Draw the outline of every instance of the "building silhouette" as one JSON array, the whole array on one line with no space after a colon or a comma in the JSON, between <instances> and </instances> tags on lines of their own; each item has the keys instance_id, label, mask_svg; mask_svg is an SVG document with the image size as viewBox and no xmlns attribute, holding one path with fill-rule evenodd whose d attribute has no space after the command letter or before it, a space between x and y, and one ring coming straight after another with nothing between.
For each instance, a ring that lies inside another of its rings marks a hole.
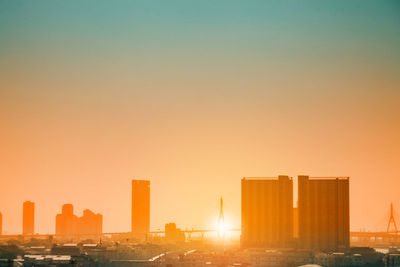
<instances>
[{"instance_id":1,"label":"building silhouette","mask_svg":"<svg viewBox=\"0 0 400 267\"><path fill-rule=\"evenodd\" d=\"M33 235L34 233L34 212L35 206L33 202L29 201L25 201L23 204L23 225L22 234L25 235Z\"/></svg>"},{"instance_id":2,"label":"building silhouette","mask_svg":"<svg viewBox=\"0 0 400 267\"><path fill-rule=\"evenodd\" d=\"M166 224L165 225L165 238L166 242L173 243L181 243L185 242L185 233L179 228L177 228L175 223L168 223Z\"/></svg>"},{"instance_id":3,"label":"building silhouette","mask_svg":"<svg viewBox=\"0 0 400 267\"><path fill-rule=\"evenodd\" d=\"M77 233L81 235L92 235L96 236L102 234L102 230L103 216L100 214L96 214L91 211L92 210L86 209L83 212L83 216L79 218L78 217Z\"/></svg>"},{"instance_id":4,"label":"building silhouette","mask_svg":"<svg viewBox=\"0 0 400 267\"><path fill-rule=\"evenodd\" d=\"M389 233L399 233L399 231L397 227L396 221L394 217L394 213L393 204L392 202L390 205L390 215L388 223L386 232Z\"/></svg>"},{"instance_id":5,"label":"building silhouette","mask_svg":"<svg viewBox=\"0 0 400 267\"><path fill-rule=\"evenodd\" d=\"M349 247L350 239L349 208L349 177L321 178L311 178L307 176L298 176L298 198L299 242L300 248L322 250L339 250Z\"/></svg>"},{"instance_id":6,"label":"building silhouette","mask_svg":"<svg viewBox=\"0 0 400 267\"><path fill-rule=\"evenodd\" d=\"M73 204L64 204L62 207L62 213L56 215L56 235L59 237L68 238L80 236L97 236L102 234L102 226L103 216L100 214L96 214L86 208L83 212L83 216L81 217L76 216L73 211Z\"/></svg>"},{"instance_id":7,"label":"building silhouette","mask_svg":"<svg viewBox=\"0 0 400 267\"><path fill-rule=\"evenodd\" d=\"M242 221L241 232L241 243L242 247L288 247L292 245L293 237L293 183L292 178L285 176L280 176L277 178L243 178L241 182L241 214Z\"/></svg>"},{"instance_id":8,"label":"building silhouette","mask_svg":"<svg viewBox=\"0 0 400 267\"><path fill-rule=\"evenodd\" d=\"M298 238L299 227L298 218L298 209L299 208L295 207L293 209L293 236L294 238Z\"/></svg>"},{"instance_id":9,"label":"building silhouette","mask_svg":"<svg viewBox=\"0 0 400 267\"><path fill-rule=\"evenodd\" d=\"M78 219L76 215L74 215L73 210L73 205L71 204L65 204L62 206L62 210L61 214L57 214L56 217L56 235L58 236L67 237L71 237L76 235L77 231L77 227Z\"/></svg>"},{"instance_id":10,"label":"building silhouette","mask_svg":"<svg viewBox=\"0 0 400 267\"><path fill-rule=\"evenodd\" d=\"M142 239L146 238L150 228L150 181L146 180L132 180L132 201L131 224L131 231L134 237Z\"/></svg>"}]
</instances>

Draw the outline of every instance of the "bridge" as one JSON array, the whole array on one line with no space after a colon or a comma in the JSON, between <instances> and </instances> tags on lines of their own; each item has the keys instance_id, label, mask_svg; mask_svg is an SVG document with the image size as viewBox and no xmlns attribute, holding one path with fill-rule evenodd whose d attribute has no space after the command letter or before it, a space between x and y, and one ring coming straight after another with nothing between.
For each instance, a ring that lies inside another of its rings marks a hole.
<instances>
[{"instance_id":1,"label":"bridge","mask_svg":"<svg viewBox=\"0 0 400 267\"><path fill-rule=\"evenodd\" d=\"M351 232L350 235L350 241L352 246L363 246L378 247L395 246L399 246L400 244L400 233L377 232Z\"/></svg>"},{"instance_id":2,"label":"bridge","mask_svg":"<svg viewBox=\"0 0 400 267\"><path fill-rule=\"evenodd\" d=\"M352 245L367 246L373 246L377 247L384 246L400 246L400 232L397 227L397 224L395 218L395 213L392 202L390 208L389 218L386 227L386 231L372 232L367 232L363 231L357 232L350 232L350 240Z\"/></svg>"}]
</instances>

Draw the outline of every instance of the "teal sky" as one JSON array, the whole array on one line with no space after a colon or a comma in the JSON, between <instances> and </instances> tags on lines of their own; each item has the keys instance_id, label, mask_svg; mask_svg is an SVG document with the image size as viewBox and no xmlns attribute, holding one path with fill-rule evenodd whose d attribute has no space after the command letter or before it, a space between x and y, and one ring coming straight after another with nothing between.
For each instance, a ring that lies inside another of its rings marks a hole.
<instances>
[{"instance_id":1,"label":"teal sky","mask_svg":"<svg viewBox=\"0 0 400 267\"><path fill-rule=\"evenodd\" d=\"M160 1L83 1L0 1L0 27L2 38L1 57L10 60L11 65L29 63L39 67L49 68L60 63L67 64L72 68L77 64L91 69L94 64L103 68L122 69L128 64L140 70L156 63L166 65L174 70L212 69L235 68L242 64L266 67L272 62L279 67L294 64L302 65L309 62L323 61L323 57L334 61L330 64L344 63L345 58L377 60L398 67L400 34L399 4L395 1L342 1L327 3L316 1L295 2L291 1L171 1L167 4ZM188 61L193 63L188 67Z\"/></svg>"},{"instance_id":2,"label":"teal sky","mask_svg":"<svg viewBox=\"0 0 400 267\"><path fill-rule=\"evenodd\" d=\"M181 227L213 227L211 222L218 211L218 199L223 194L227 208L226 214L234 228L240 226L240 178L246 176L265 176L309 174L313 176L351 176L351 219L352 229L377 227L372 217L380 217L391 200L399 208L400 144L400 1L349 0L345 1L170 1L34 0L0 0L0 117L2 128L0 138L0 178L5 180L5 194L0 194L0 210L3 214L5 232L20 232L20 208L22 201L29 199L37 203L37 231L44 233L54 232L54 216L65 202L74 203L79 214L85 207L104 214L104 231L128 231L130 223L129 185L132 178L149 178L152 182L152 228L161 228L165 222L174 221Z\"/></svg>"}]
</instances>

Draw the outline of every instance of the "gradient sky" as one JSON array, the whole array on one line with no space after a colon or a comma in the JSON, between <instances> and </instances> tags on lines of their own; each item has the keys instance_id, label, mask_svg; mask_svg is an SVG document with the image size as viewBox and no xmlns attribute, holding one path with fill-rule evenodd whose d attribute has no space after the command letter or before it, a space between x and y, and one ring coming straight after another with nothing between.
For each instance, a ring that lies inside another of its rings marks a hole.
<instances>
[{"instance_id":1,"label":"gradient sky","mask_svg":"<svg viewBox=\"0 0 400 267\"><path fill-rule=\"evenodd\" d=\"M22 201L29 200L36 202L36 232L55 233L55 213L60 212L62 203L73 203L78 216L87 208L104 215L104 232L130 231L130 179L151 179L151 229L158 229L168 222L176 222L178 227L212 228L217 220L219 196L224 196L226 218L230 227L240 227L240 179L245 176L267 176L308 174L312 176L351 176L351 230L378 230L383 228L390 201L400 211L400 1L243 1L225 0L180 1L2 0L0 6L0 209L3 214L4 233L20 233L22 226Z\"/></svg>"}]
</instances>

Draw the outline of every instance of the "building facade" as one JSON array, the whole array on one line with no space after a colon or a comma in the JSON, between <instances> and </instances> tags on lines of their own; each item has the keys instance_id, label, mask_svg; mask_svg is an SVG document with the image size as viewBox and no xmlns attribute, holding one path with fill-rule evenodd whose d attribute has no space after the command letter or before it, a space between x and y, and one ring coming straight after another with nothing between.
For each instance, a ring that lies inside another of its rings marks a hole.
<instances>
[{"instance_id":1,"label":"building facade","mask_svg":"<svg viewBox=\"0 0 400 267\"><path fill-rule=\"evenodd\" d=\"M276 248L291 247L293 240L293 179L287 176L280 176L276 178L243 178L241 182L241 216L242 220L241 233L241 243L242 247L263 247Z\"/></svg>"},{"instance_id":2,"label":"building facade","mask_svg":"<svg viewBox=\"0 0 400 267\"><path fill-rule=\"evenodd\" d=\"M134 236L141 239L145 238L149 232L150 228L150 181L146 180L132 180L132 201L131 224L131 231Z\"/></svg>"},{"instance_id":3,"label":"building facade","mask_svg":"<svg viewBox=\"0 0 400 267\"><path fill-rule=\"evenodd\" d=\"M333 251L348 248L350 241L349 201L349 177L319 178L311 178L307 176L298 176L298 202L299 244L301 248L308 249L313 249L325 251Z\"/></svg>"},{"instance_id":4,"label":"building facade","mask_svg":"<svg viewBox=\"0 0 400 267\"><path fill-rule=\"evenodd\" d=\"M25 201L23 204L23 227L22 231L23 235L33 235L34 233L34 212L35 206L33 202L29 201Z\"/></svg>"}]
</instances>

